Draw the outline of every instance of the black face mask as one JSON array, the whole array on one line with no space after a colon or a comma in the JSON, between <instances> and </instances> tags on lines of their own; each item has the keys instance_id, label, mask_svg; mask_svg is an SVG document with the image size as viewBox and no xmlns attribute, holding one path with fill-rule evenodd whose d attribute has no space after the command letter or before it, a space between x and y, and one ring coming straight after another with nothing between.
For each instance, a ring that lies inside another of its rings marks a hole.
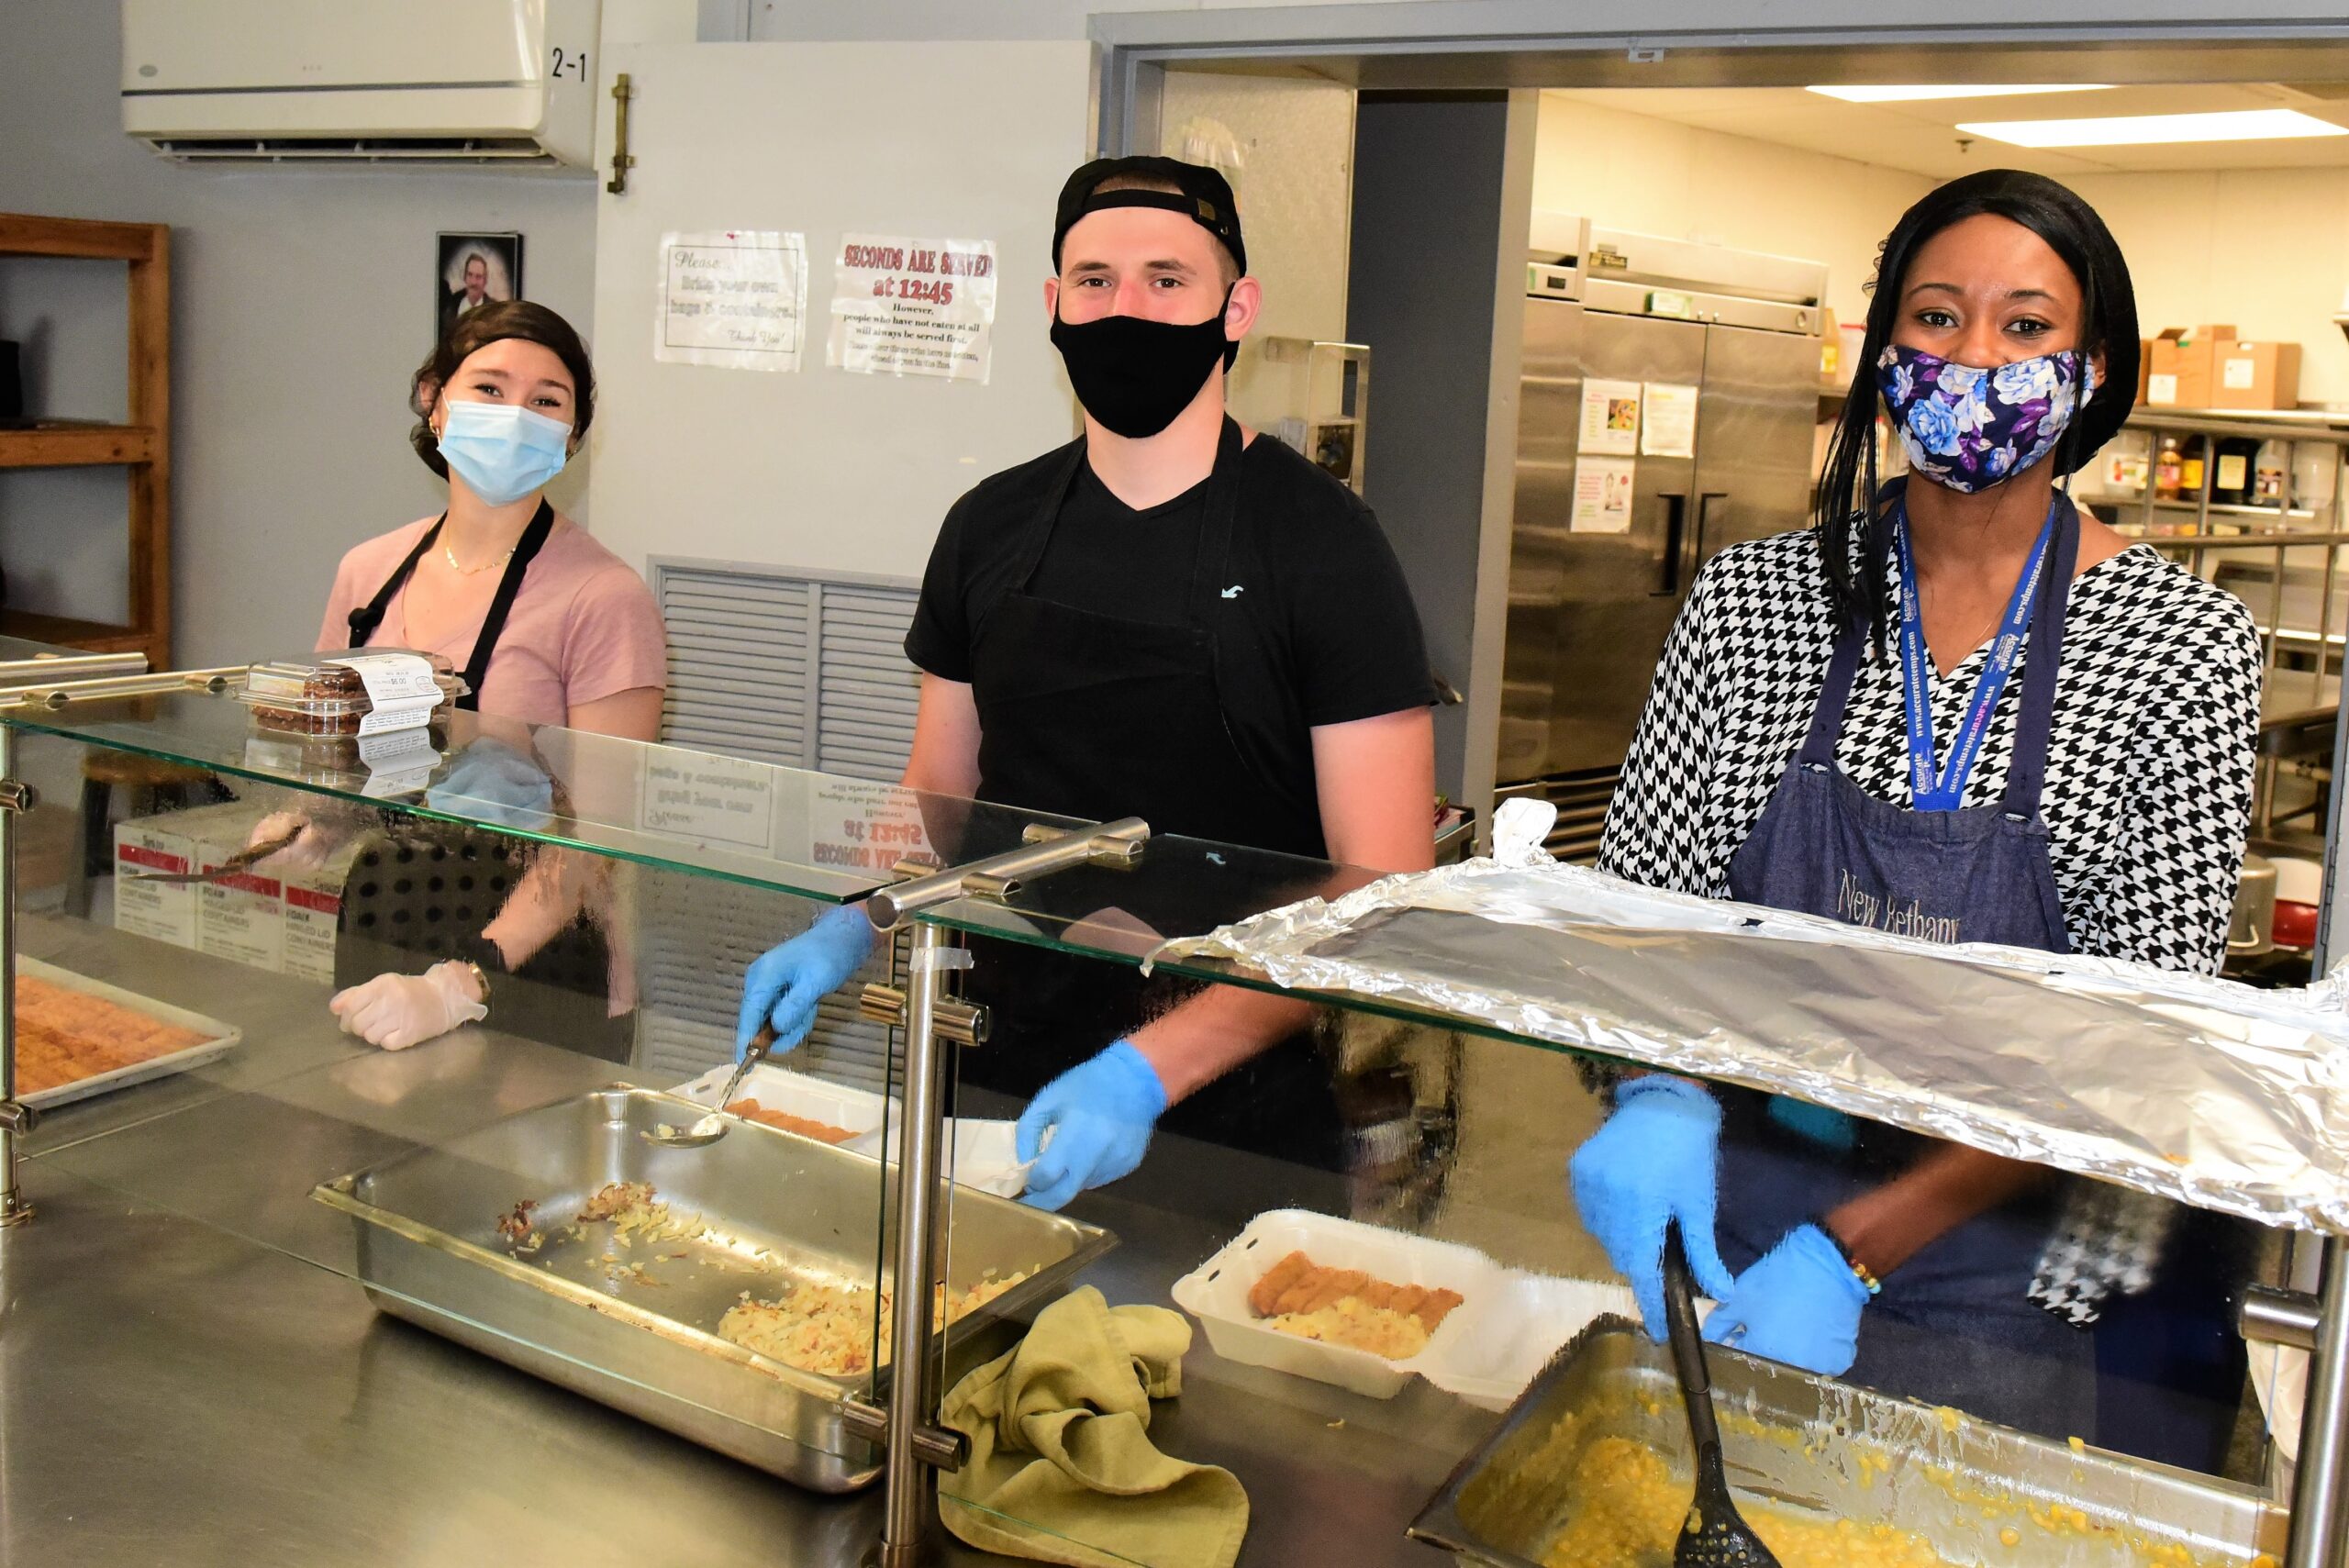
<instances>
[{"instance_id":1,"label":"black face mask","mask_svg":"<svg viewBox=\"0 0 2349 1568\"><path fill-rule=\"evenodd\" d=\"M1055 315L1050 339L1062 355L1074 388L1085 411L1109 431L1133 439L1153 436L1166 428L1197 395L1219 358L1228 367L1238 348L1224 337L1225 309L1220 308L1206 321L1189 325L1171 324L1127 316L1110 316L1085 324L1070 324Z\"/></svg>"}]
</instances>

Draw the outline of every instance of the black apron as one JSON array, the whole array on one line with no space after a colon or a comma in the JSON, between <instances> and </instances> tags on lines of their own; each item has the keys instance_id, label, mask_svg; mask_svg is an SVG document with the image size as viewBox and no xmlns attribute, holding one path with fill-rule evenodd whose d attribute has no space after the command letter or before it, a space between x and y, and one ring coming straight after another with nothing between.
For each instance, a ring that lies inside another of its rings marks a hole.
<instances>
[{"instance_id":1,"label":"black apron","mask_svg":"<svg viewBox=\"0 0 2349 1568\"><path fill-rule=\"evenodd\" d=\"M1216 622L1228 561L1239 516L1240 427L1227 417L1204 496L1204 514L1181 625L1138 621L1057 604L1028 593L1086 453L1077 442L1041 499L1013 586L982 616L973 639L972 685L981 728L978 797L1007 806L1095 820L1140 816L1159 832L1319 858L1324 851L1317 805L1284 789L1250 761L1235 734L1221 685ZM980 1086L1025 1095L1180 1001L1193 987L1108 963L988 941L970 973L968 994L995 1004L995 1039L963 1056L963 1078ZM1329 1065L1308 1035L1285 1040L1185 1099L1161 1121L1166 1129L1325 1169L1337 1169L1342 1140Z\"/></svg>"},{"instance_id":2,"label":"black apron","mask_svg":"<svg viewBox=\"0 0 2349 1568\"><path fill-rule=\"evenodd\" d=\"M490 981L494 1026L504 1031L614 1061L628 1060L633 1018L608 1013L610 944L584 912L511 973L503 972L494 947L480 937L529 862L529 845L484 829L399 816L362 840L344 889L338 923L336 984L351 986L384 973L453 958L477 962ZM484 680L529 568L552 531L553 509L543 497L507 563L463 672L467 691L455 706L477 711ZM352 647L365 647L380 628L392 601L440 536L444 512L366 605L349 613Z\"/></svg>"},{"instance_id":3,"label":"black apron","mask_svg":"<svg viewBox=\"0 0 2349 1568\"><path fill-rule=\"evenodd\" d=\"M1849 920L1849 889L1862 888L1881 910L1909 910L1909 929L2059 952L2070 951L2040 812L2069 586L2076 566L2079 522L2067 498L2058 495L2055 530L2031 620L2014 751L2003 795L1996 805L1943 811L1909 811L1866 795L1836 766L1835 749L1867 634L1857 620L1840 632L1807 737L1729 868L1730 893L1740 901ZM2043 1312L2027 1296L2048 1229L2050 1207L2043 1194L1990 1211L1933 1240L1888 1278L1863 1316L1852 1381L2053 1437L2090 1432L2097 1385L2091 1336ZM1856 1149L1835 1151L1779 1125L1755 1095L1730 1095L1720 1161L1720 1244L1725 1263L1742 1272L1790 1230L1871 1188L1932 1145L1909 1134L1865 1125Z\"/></svg>"}]
</instances>

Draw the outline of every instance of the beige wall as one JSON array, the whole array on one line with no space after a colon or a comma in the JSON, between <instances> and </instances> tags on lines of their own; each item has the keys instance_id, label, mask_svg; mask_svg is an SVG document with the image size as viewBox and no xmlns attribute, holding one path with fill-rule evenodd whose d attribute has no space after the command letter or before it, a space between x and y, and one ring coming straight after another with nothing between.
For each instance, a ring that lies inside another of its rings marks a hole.
<instances>
[{"instance_id":1,"label":"beige wall","mask_svg":"<svg viewBox=\"0 0 2349 1568\"><path fill-rule=\"evenodd\" d=\"M1830 268L1828 302L1842 320L1860 320L1877 246L1902 211L1933 184L1921 176L1592 106L1555 94L1542 95L1534 175L1535 206L1575 213L1618 228L1824 261Z\"/></svg>"},{"instance_id":2,"label":"beige wall","mask_svg":"<svg viewBox=\"0 0 2349 1568\"><path fill-rule=\"evenodd\" d=\"M2076 176L2066 181L2105 217L2130 263L2143 328L2148 336L2165 326L2232 322L2247 337L2299 341L2303 346L2300 399L2304 402L2349 404L2349 342L2332 320L2349 289L2349 169L2302 169Z\"/></svg>"}]
</instances>

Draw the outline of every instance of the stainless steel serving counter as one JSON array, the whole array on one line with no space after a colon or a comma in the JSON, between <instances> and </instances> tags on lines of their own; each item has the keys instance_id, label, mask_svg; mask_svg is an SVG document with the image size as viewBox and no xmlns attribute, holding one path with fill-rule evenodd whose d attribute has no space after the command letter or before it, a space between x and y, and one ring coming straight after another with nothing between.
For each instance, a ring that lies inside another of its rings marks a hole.
<instances>
[{"instance_id":1,"label":"stainless steel serving counter","mask_svg":"<svg viewBox=\"0 0 2349 1568\"><path fill-rule=\"evenodd\" d=\"M246 1027L239 1052L204 1077L150 1084L60 1110L34 1134L26 1184L39 1218L0 1237L0 1563L53 1568L437 1568L460 1563L796 1568L856 1563L879 1530L880 1494L819 1498L372 1311L351 1279L349 1223L309 1198L312 1184L500 1114L629 1076L608 1063L477 1030L401 1053L377 1052L341 1037L320 1006L320 990L70 922L26 921L26 951ZM1247 1487L1253 1515L1241 1564L1441 1565L1445 1554L1404 1540L1405 1524L1497 1420L1419 1383L1390 1402L1222 1361L1199 1338L1186 1364L1186 1394L1153 1411L1152 1439L1171 1455L1229 1466ZM1295 1195L1252 1196L1246 1161L1183 1159L1182 1140L1163 1137L1130 1188L1087 1195L1072 1211L1118 1232L1123 1245L1081 1275L1114 1301L1167 1303L1171 1283L1231 1235L1231 1220ZM1190 1173L1181 1185L1149 1181L1152 1171ZM1005 1561L957 1549L956 1564Z\"/></svg>"}]
</instances>

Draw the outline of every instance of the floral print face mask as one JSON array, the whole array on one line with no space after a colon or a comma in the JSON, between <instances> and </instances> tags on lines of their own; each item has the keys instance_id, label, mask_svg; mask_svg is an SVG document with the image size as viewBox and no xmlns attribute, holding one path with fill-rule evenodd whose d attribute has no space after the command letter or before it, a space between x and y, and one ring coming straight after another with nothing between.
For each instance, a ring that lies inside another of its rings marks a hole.
<instances>
[{"instance_id":1,"label":"floral print face mask","mask_svg":"<svg viewBox=\"0 0 2349 1568\"><path fill-rule=\"evenodd\" d=\"M1881 395L1914 471L1946 487L1969 495L1998 484L2048 457L2076 411L2094 393L2094 370L2088 366L2083 388L2081 356L2069 350L2026 359L1991 369L1963 365L1896 344L1884 349L1876 368Z\"/></svg>"}]
</instances>

